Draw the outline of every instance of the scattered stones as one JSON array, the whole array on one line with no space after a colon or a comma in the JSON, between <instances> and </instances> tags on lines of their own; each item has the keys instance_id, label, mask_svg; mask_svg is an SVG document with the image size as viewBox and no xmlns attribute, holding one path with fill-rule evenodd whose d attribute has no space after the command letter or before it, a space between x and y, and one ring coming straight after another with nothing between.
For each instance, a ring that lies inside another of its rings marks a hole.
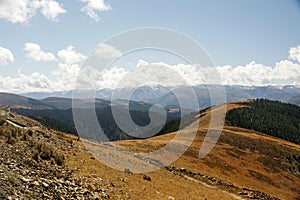
<instances>
[{"instance_id":1,"label":"scattered stones","mask_svg":"<svg viewBox=\"0 0 300 200\"><path fill-rule=\"evenodd\" d=\"M243 191L244 192L239 192L239 195L248 195L248 193Z\"/></svg>"},{"instance_id":2,"label":"scattered stones","mask_svg":"<svg viewBox=\"0 0 300 200\"><path fill-rule=\"evenodd\" d=\"M34 126L37 128L31 128L21 134L31 135L29 140L24 140L18 135L15 137L20 137L15 144L9 144L5 142L5 138L0 138L0 193L0 199L81 199L109 199L111 194L113 195L123 193L120 189L108 180L105 180L98 177L94 180L79 176L73 171L69 170L63 165L59 165L51 160L44 159L35 160L34 157L36 149L33 147L34 143L42 141L47 144L51 145L55 148L59 149L68 148L69 144L68 142L58 138L57 136L49 131L45 132L41 126ZM0 128L2 130L8 130L14 128L11 124L5 123ZM78 147L74 145L72 149L79 151ZM34 134L30 129L35 130ZM125 178L122 182L126 182Z\"/></svg>"},{"instance_id":3,"label":"scattered stones","mask_svg":"<svg viewBox=\"0 0 300 200\"><path fill-rule=\"evenodd\" d=\"M241 196L246 197L249 199L253 199L272 200L278 200L278 198L269 195L263 192L249 189L250 188L240 188L237 186L214 177L208 176L200 173L194 172L192 172L184 168L179 168L179 169L173 166L166 166L165 169L176 175L183 177L189 177L205 183L205 184L212 185L216 187L225 188L229 191Z\"/></svg>"}]
</instances>

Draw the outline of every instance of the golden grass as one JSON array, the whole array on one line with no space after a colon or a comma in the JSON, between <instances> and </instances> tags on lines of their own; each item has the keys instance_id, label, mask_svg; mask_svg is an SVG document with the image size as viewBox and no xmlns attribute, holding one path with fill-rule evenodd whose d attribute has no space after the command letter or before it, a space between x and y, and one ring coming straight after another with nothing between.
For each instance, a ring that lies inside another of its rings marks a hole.
<instances>
[{"instance_id":1,"label":"golden grass","mask_svg":"<svg viewBox=\"0 0 300 200\"><path fill-rule=\"evenodd\" d=\"M250 130L229 126L224 126L220 139L211 152L203 159L199 159L199 151L210 123L212 111L217 111L225 108L220 106L216 108L208 109L205 114L200 120L185 128L187 132L198 126L198 131L191 145L185 153L176 161L171 165L180 168L185 168L190 171L202 173L209 176L215 177L238 186L261 191L281 199L294 199L299 198L300 186L300 177L288 172L289 165L281 154L300 154L300 146L283 140ZM225 191L215 187L208 186L198 181L185 177L175 175L164 169L162 169L146 174L151 177L151 181L147 181L143 179L143 174L134 174L130 175L118 170L112 169L93 157L89 152L84 150L85 146L81 141L77 141L75 136L65 134L66 140L72 140L74 148L65 149L66 158L64 163L69 169L74 170L76 176L84 177L92 182L97 182L100 188L108 184L117 189L108 192L112 199L150 199L167 199L171 197L178 199L232 199L237 197L233 196ZM165 146L175 137L176 133L172 133L143 140L116 141L111 144L131 152L152 152ZM237 103L233 103L225 105L227 110L243 106Z\"/></svg>"}]
</instances>

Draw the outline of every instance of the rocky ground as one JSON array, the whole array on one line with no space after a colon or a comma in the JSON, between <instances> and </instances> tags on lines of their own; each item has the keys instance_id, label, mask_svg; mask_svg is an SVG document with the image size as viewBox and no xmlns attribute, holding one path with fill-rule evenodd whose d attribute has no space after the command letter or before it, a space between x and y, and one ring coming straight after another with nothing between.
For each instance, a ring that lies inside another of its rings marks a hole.
<instances>
[{"instance_id":1,"label":"rocky ground","mask_svg":"<svg viewBox=\"0 0 300 200\"><path fill-rule=\"evenodd\" d=\"M12 123L5 123L0 126L0 199L105 199L110 198L108 193L115 189L109 181L102 180L100 185L95 186L93 182L89 182L83 177L76 176L73 171L67 169L64 165L64 151L69 148L76 149L72 144L72 141L67 141L59 139L59 135L38 124L31 124L31 128L23 128Z\"/></svg>"},{"instance_id":2,"label":"rocky ground","mask_svg":"<svg viewBox=\"0 0 300 200\"><path fill-rule=\"evenodd\" d=\"M249 199L255 199L274 200L279 200L278 198L274 197L263 192L254 190L247 188L241 188L233 184L229 183L226 182L217 178L208 176L201 173L193 172L188 170L184 168L168 167L164 168L176 175L184 177L188 179L190 179L201 182L201 183L206 184L212 187L216 187L221 189L225 191L228 191L233 194Z\"/></svg>"}]
</instances>

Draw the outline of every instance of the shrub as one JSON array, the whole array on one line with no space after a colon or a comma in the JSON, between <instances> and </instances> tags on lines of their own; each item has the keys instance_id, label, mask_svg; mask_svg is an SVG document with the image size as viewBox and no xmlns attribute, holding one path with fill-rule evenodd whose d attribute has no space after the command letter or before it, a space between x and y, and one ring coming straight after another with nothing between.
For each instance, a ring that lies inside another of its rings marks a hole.
<instances>
[{"instance_id":1,"label":"shrub","mask_svg":"<svg viewBox=\"0 0 300 200\"><path fill-rule=\"evenodd\" d=\"M14 137L13 136L11 132L10 133L8 136L7 141L8 144L12 144L12 145L16 143L16 138Z\"/></svg>"},{"instance_id":2,"label":"shrub","mask_svg":"<svg viewBox=\"0 0 300 200\"><path fill-rule=\"evenodd\" d=\"M24 141L28 141L26 142L31 141L31 136L29 136L29 135L25 133L25 134L22 135L21 140Z\"/></svg>"},{"instance_id":3,"label":"shrub","mask_svg":"<svg viewBox=\"0 0 300 200\"><path fill-rule=\"evenodd\" d=\"M6 116L1 113L0 114L0 126L4 124L6 120Z\"/></svg>"},{"instance_id":4,"label":"shrub","mask_svg":"<svg viewBox=\"0 0 300 200\"><path fill-rule=\"evenodd\" d=\"M39 159L47 160L51 160L51 162L55 163L58 165L62 165L64 161L64 154L60 151L54 148L53 145L45 143L44 141L37 142L34 146L36 150L33 156L35 160L39 161Z\"/></svg>"}]
</instances>

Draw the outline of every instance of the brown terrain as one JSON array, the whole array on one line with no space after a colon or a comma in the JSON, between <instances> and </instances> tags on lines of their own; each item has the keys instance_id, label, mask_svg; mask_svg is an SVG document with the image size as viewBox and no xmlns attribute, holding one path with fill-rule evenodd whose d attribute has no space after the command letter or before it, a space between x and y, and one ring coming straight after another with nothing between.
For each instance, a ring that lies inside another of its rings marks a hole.
<instances>
[{"instance_id":1,"label":"brown terrain","mask_svg":"<svg viewBox=\"0 0 300 200\"><path fill-rule=\"evenodd\" d=\"M175 132L143 140L120 141L100 144L82 139L78 142L76 137L49 129L28 118L14 114L10 115L4 124L0 125L0 198L7 199L213 199L300 199L300 172L286 157L293 155L300 155L300 146L283 140L250 130L225 125L218 141L211 152L203 158L199 158L199 151L208 129L217 129L221 126L209 127L212 112L219 114L218 110L235 108L241 105L232 103L208 109L201 115L199 129L197 121L184 129L182 133L188 135L195 126L198 130L192 143L180 158L168 166L162 167L153 159L126 153L125 151L140 153L147 153L155 151L166 145L176 136ZM149 165L160 168L152 172L138 173L131 173L130 166L126 170L121 163L132 160L132 167ZM119 170L111 168L96 158L100 155L108 160L116 161ZM178 143L185 143L184 138Z\"/></svg>"}]
</instances>

